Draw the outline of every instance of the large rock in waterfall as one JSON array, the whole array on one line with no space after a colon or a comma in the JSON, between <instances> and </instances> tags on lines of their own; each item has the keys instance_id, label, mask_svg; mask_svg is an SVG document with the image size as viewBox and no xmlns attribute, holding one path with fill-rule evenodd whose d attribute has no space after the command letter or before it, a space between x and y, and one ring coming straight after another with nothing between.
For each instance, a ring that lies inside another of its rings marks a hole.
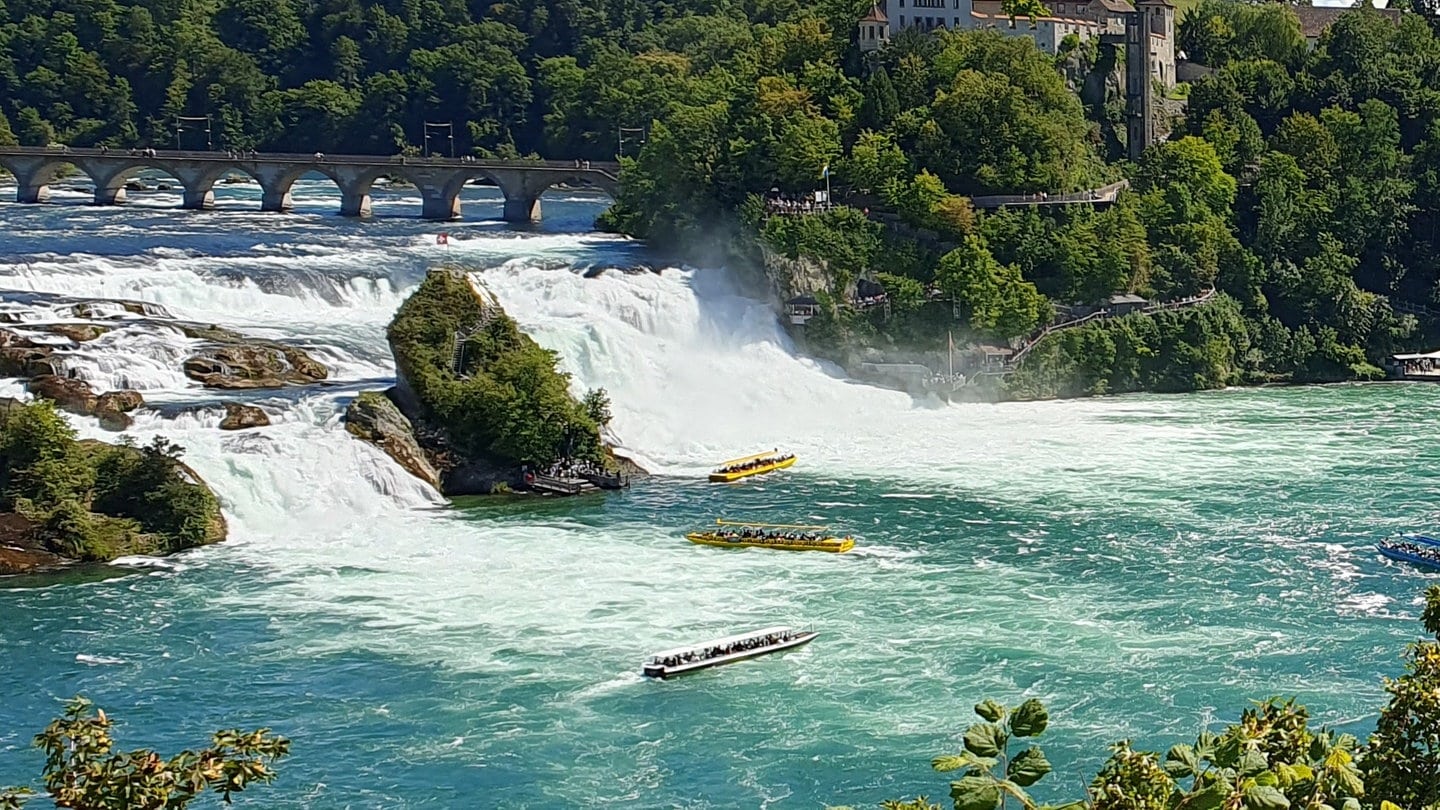
<instances>
[{"instance_id":1,"label":"large rock in waterfall","mask_svg":"<svg viewBox=\"0 0 1440 810\"><path fill-rule=\"evenodd\" d=\"M298 348L258 341L213 345L186 359L183 364L184 374L210 388L235 389L278 388L294 384L310 384L328 378L328 369Z\"/></svg>"},{"instance_id":2,"label":"large rock in waterfall","mask_svg":"<svg viewBox=\"0 0 1440 810\"><path fill-rule=\"evenodd\" d=\"M263 410L254 406L237 403L225 403L226 415L219 424L219 429L230 431L248 429L268 426L271 424L268 414Z\"/></svg>"},{"instance_id":3,"label":"large rock in waterfall","mask_svg":"<svg viewBox=\"0 0 1440 810\"><path fill-rule=\"evenodd\" d=\"M377 445L413 474L448 495L484 494L526 487L526 470L542 469L563 458L586 462L615 474L644 472L613 455L602 440L600 431L609 418L604 392L592 392L582 404L569 393L569 376L556 370L556 357L523 334L495 299L466 273L451 269L434 269L398 311L386 334L396 363L396 385L385 394L365 393L352 402L345 418L351 433Z\"/></svg>"},{"instance_id":4,"label":"large rock in waterfall","mask_svg":"<svg viewBox=\"0 0 1440 810\"><path fill-rule=\"evenodd\" d=\"M107 392L100 395L97 400L94 413L103 429L114 431L122 431L134 424L130 413L144 404L143 396L138 392L130 390Z\"/></svg>"},{"instance_id":5,"label":"large rock in waterfall","mask_svg":"<svg viewBox=\"0 0 1440 810\"><path fill-rule=\"evenodd\" d=\"M441 475L431 463L416 439L412 423L384 393L371 391L361 393L348 407L345 418L348 432L379 447L394 459L401 467L438 490L442 489Z\"/></svg>"},{"instance_id":6,"label":"large rock in waterfall","mask_svg":"<svg viewBox=\"0 0 1440 810\"><path fill-rule=\"evenodd\" d=\"M87 382L81 380L51 375L42 375L31 379L27 385L27 390L38 398L52 401L61 409L74 414L88 416L94 414L98 403L98 398Z\"/></svg>"}]
</instances>

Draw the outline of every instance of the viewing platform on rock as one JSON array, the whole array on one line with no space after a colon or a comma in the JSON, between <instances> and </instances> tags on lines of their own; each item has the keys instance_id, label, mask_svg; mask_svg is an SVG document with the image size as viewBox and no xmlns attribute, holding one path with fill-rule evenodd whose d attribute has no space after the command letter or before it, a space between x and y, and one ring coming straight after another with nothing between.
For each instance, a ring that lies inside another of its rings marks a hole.
<instances>
[{"instance_id":1,"label":"viewing platform on rock","mask_svg":"<svg viewBox=\"0 0 1440 810\"><path fill-rule=\"evenodd\" d=\"M568 496L603 490L616 490L628 488L630 484L629 477L621 473L610 471L586 462L567 461L558 463L542 472L525 471L523 477L526 487L533 491L554 495Z\"/></svg>"},{"instance_id":2,"label":"viewing platform on rock","mask_svg":"<svg viewBox=\"0 0 1440 810\"><path fill-rule=\"evenodd\" d=\"M971 197L971 203L977 209L995 209L1015 206L1024 207L1033 207L1080 204L1107 205L1114 203L1120 192L1130 186L1126 179L1101 187L1078 192L1058 194L1042 193L1010 195L992 195Z\"/></svg>"},{"instance_id":3,"label":"viewing platform on rock","mask_svg":"<svg viewBox=\"0 0 1440 810\"><path fill-rule=\"evenodd\" d=\"M96 205L115 205L125 202L128 182L144 169L157 170L175 178L183 190L182 208L202 210L214 207L214 185L233 172L252 177L262 189L261 210L279 212L293 209L292 188L301 177L314 173L332 180L340 191L342 216L370 217L372 187L382 176L412 183L422 198L421 218L446 221L460 217L460 190L477 178L493 183L504 197L503 219L508 222L532 222L541 219L540 196L554 185L591 186L614 198L620 190L619 164L581 161L499 160L436 157L263 153L251 151L189 151L52 147L0 147L0 165L15 176L17 203L43 203L49 200L49 186L66 166L72 166L92 182Z\"/></svg>"}]
</instances>

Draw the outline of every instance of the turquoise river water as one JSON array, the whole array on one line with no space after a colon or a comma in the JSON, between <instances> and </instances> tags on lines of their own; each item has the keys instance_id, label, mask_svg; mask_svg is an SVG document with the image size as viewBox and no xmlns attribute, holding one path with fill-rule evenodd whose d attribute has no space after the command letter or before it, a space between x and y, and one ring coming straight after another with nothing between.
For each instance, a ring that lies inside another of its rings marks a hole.
<instances>
[{"instance_id":1,"label":"turquoise river water","mask_svg":"<svg viewBox=\"0 0 1440 810\"><path fill-rule=\"evenodd\" d=\"M52 578L0 579L0 784L31 780L42 762L28 742L69 696L83 692L121 719L120 742L178 750L219 727L267 725L295 740L276 786L243 796L242 807L819 807L948 790L929 758L956 749L978 699L1044 698L1054 715L1044 742L1057 771L1043 797L1075 798L1118 738L1161 750L1271 694L1298 695L1323 721L1366 733L1406 642L1417 637L1417 596L1427 576L1380 560L1371 546L1384 533L1433 527L1440 448L1430 435L1440 388L1420 385L1355 385L1026 404L944 406L846 382L838 372L796 355L767 305L723 269L654 268L641 245L587 232L601 202L551 194L542 227L516 230L498 223L494 192L470 191L447 249L403 194L377 199L375 222L341 221L332 189L305 184L295 215L260 215L254 187L226 186L216 213L176 212L174 195L149 194L120 210L82 206L83 192L57 195L74 204L0 209L0 306L37 318L33 293L150 300L180 317L301 343L334 368L337 386L253 397L276 423L256 432L221 434L217 401L178 373L189 341L168 330L120 329L71 354L66 363L98 388L139 387L150 403L132 433L172 437L224 501L232 541L175 557ZM614 399L616 439L661 474L623 494L563 501L441 501L344 430L338 415L356 391L385 386L393 374L383 326L426 268L448 260L470 267L583 387L606 386ZM774 623L813 625L823 635L803 650L664 683L637 674L647 652ZM695 548L681 535L718 517L825 523L856 533L861 545L847 556ZM800 455L794 470L741 485L707 485L701 475L715 460L777 446ZM102 436L91 420L75 419L83 436Z\"/></svg>"}]
</instances>

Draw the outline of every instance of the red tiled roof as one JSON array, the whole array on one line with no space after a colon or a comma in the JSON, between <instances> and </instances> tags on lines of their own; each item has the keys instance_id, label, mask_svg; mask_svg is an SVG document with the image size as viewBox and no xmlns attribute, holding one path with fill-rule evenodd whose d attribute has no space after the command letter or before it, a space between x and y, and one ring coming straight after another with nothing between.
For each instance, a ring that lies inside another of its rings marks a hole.
<instances>
[{"instance_id":1,"label":"red tiled roof","mask_svg":"<svg viewBox=\"0 0 1440 810\"><path fill-rule=\"evenodd\" d=\"M874 3L871 10L859 22L888 23L888 19L884 12L879 7L878 3Z\"/></svg>"}]
</instances>

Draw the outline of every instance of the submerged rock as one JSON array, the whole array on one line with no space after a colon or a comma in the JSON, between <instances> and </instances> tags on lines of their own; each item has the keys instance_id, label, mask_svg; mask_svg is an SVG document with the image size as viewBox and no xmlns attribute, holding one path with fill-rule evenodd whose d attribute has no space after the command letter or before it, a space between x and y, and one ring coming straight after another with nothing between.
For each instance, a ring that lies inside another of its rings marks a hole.
<instances>
[{"instance_id":1,"label":"submerged rock","mask_svg":"<svg viewBox=\"0 0 1440 810\"><path fill-rule=\"evenodd\" d=\"M231 431L269 426L271 423L267 414L258 407L236 403L225 403L226 415L219 425L219 429Z\"/></svg>"},{"instance_id":2,"label":"submerged rock","mask_svg":"<svg viewBox=\"0 0 1440 810\"><path fill-rule=\"evenodd\" d=\"M48 348L0 347L0 377L30 378L45 375L56 375L62 370L59 362L52 358L52 351Z\"/></svg>"},{"instance_id":3,"label":"submerged rock","mask_svg":"<svg viewBox=\"0 0 1440 810\"><path fill-rule=\"evenodd\" d=\"M111 331L112 327L95 324L83 324L64 323L58 324L39 325L34 328L65 337L77 343L87 342Z\"/></svg>"},{"instance_id":4,"label":"submerged rock","mask_svg":"<svg viewBox=\"0 0 1440 810\"><path fill-rule=\"evenodd\" d=\"M144 405L144 398L139 392L131 390L122 390L103 393L99 396L96 411L109 411L125 413L138 409Z\"/></svg>"},{"instance_id":5,"label":"submerged rock","mask_svg":"<svg viewBox=\"0 0 1440 810\"><path fill-rule=\"evenodd\" d=\"M134 422L133 417L126 413L113 411L96 412L99 425L102 429L114 432L122 432L132 426Z\"/></svg>"},{"instance_id":6,"label":"submerged rock","mask_svg":"<svg viewBox=\"0 0 1440 810\"><path fill-rule=\"evenodd\" d=\"M383 392L363 392L352 401L345 414L346 429L353 435L375 445L392 457L399 465L437 490L441 490L441 477L417 441L412 423Z\"/></svg>"}]
</instances>

